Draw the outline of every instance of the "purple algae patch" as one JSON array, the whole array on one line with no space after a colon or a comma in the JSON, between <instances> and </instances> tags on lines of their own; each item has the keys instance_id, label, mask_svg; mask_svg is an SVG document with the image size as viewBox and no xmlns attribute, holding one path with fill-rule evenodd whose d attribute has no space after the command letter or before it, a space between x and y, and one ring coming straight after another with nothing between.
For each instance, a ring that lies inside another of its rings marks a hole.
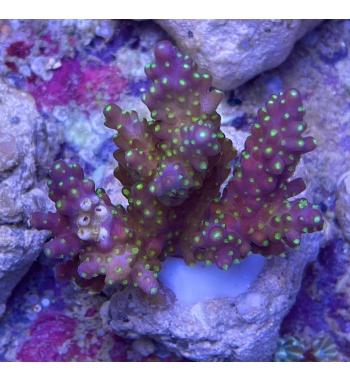
<instances>
[{"instance_id":1,"label":"purple algae patch","mask_svg":"<svg viewBox=\"0 0 350 381\"><path fill-rule=\"evenodd\" d=\"M126 80L120 76L120 72L116 67L110 66L100 66L95 64L89 63L84 67L78 59L69 59L62 62L62 66L54 71L52 80L46 82L32 83L28 85L29 90L36 100L39 109L46 108L51 112L55 105L68 105L74 103L78 105L93 107L97 108L101 104L108 102L115 101L119 94L123 91L127 84Z\"/></svg>"}]
</instances>

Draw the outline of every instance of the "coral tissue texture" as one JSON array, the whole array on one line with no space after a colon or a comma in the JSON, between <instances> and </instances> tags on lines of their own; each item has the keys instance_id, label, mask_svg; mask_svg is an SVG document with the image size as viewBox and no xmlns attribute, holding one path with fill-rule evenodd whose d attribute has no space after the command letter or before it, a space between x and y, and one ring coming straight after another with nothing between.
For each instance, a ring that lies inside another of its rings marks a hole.
<instances>
[{"instance_id":1,"label":"coral tissue texture","mask_svg":"<svg viewBox=\"0 0 350 381\"><path fill-rule=\"evenodd\" d=\"M303 119L305 112L298 90L291 89L269 98L264 107L258 111L258 123L254 124L230 179L220 197L220 187L231 172L229 164L236 156L236 151L220 129L220 115L215 111L222 98L222 92L210 89L212 76L197 72L198 67L188 55L183 55L168 41L160 41L154 48L155 61L145 66L145 73L154 82L141 98L150 111L153 120L140 119L135 111L127 112L114 104L106 105L104 112L106 126L116 131L114 141L119 148L113 154L119 165L114 173L124 186L122 192L129 202L126 209L120 205L114 206L103 189L95 189L94 181L85 179L82 168L76 164L67 164L63 161L55 162L50 172L49 196L55 203L57 213L34 212L30 224L40 230L50 230L54 238L44 245L44 253L51 258L60 258L64 261L56 266L56 276L63 280L73 279L79 286L100 290L105 285L120 284L138 286L148 295L156 294L159 289L157 277L163 259L170 255L181 255L188 266L204 260L208 264L214 263L224 270L255 252L267 257L285 255L285 244L293 248L299 247L301 235L322 230L323 220L320 212L304 198L288 201L306 188L301 177L290 181L302 154L314 149L316 145L314 138L301 136L307 127Z\"/></svg>"}]
</instances>

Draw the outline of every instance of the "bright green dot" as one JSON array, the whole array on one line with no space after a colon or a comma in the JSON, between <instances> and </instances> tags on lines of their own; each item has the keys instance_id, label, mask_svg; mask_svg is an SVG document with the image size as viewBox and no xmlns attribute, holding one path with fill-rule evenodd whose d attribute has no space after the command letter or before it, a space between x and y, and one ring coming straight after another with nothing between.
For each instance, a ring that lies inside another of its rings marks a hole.
<instances>
[{"instance_id":1,"label":"bright green dot","mask_svg":"<svg viewBox=\"0 0 350 381\"><path fill-rule=\"evenodd\" d=\"M270 116L265 116L264 119L265 122L268 122L270 120Z\"/></svg>"},{"instance_id":2,"label":"bright green dot","mask_svg":"<svg viewBox=\"0 0 350 381\"><path fill-rule=\"evenodd\" d=\"M74 195L77 195L78 192L77 189L73 189L75 188L71 189L71 193Z\"/></svg>"},{"instance_id":3,"label":"bright green dot","mask_svg":"<svg viewBox=\"0 0 350 381\"><path fill-rule=\"evenodd\" d=\"M186 81L182 79L181 80L180 78L179 83L181 86L185 86L186 85Z\"/></svg>"},{"instance_id":4,"label":"bright green dot","mask_svg":"<svg viewBox=\"0 0 350 381\"><path fill-rule=\"evenodd\" d=\"M319 216L315 216L314 221L315 223L319 223L321 221L321 217Z\"/></svg>"},{"instance_id":5,"label":"bright green dot","mask_svg":"<svg viewBox=\"0 0 350 381\"><path fill-rule=\"evenodd\" d=\"M300 240L298 239L294 239L293 242L296 246L297 245L300 243Z\"/></svg>"},{"instance_id":6,"label":"bright green dot","mask_svg":"<svg viewBox=\"0 0 350 381\"><path fill-rule=\"evenodd\" d=\"M153 288L151 288L150 292L152 295L156 294L158 289L155 287Z\"/></svg>"},{"instance_id":7,"label":"bright green dot","mask_svg":"<svg viewBox=\"0 0 350 381\"><path fill-rule=\"evenodd\" d=\"M111 107L113 106L109 105L107 107L106 105L105 111L108 112L113 108Z\"/></svg>"}]
</instances>

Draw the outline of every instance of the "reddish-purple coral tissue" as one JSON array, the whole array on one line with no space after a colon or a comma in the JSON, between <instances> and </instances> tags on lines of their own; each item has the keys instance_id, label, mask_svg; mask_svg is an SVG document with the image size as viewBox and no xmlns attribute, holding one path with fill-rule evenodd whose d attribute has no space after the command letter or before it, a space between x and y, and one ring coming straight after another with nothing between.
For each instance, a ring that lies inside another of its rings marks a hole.
<instances>
[{"instance_id":1,"label":"reddish-purple coral tissue","mask_svg":"<svg viewBox=\"0 0 350 381\"><path fill-rule=\"evenodd\" d=\"M135 111L127 112L115 104L109 104L104 108L105 126L115 130L114 141L117 147L114 156L118 164L114 174L123 186L122 192L129 206L113 205L104 189L96 189L93 180L85 179L82 167L59 160L53 163L48 183L50 199L55 202L56 213L34 212L30 224L38 230L49 230L53 238L44 245L44 253L51 258L62 259L55 269L56 278L63 280L73 280L77 285L97 291L102 290L105 284L137 285L147 294L155 294L159 289L157 277L166 256L181 256L188 266L202 260L209 264L214 263L223 270L253 254L268 256L285 256L285 245L294 248L299 247L302 233L310 233L322 230L324 222L320 211L304 198L293 198L305 189L303 178L291 179L302 155L316 148L315 138L301 136L307 127L303 119L305 113L300 94L297 89L289 89L282 93L270 96L265 105L258 112L258 122L252 125L244 147L231 174L230 162L237 157L237 152L220 128L220 115L215 111L224 96L222 92L211 88L211 75L199 73L197 66L189 56L181 54L168 40L157 43L154 50L155 61L145 67L146 74L153 82L148 91L141 97L151 114L151 120L140 119ZM220 188L229 176L230 177L221 195Z\"/></svg>"}]
</instances>

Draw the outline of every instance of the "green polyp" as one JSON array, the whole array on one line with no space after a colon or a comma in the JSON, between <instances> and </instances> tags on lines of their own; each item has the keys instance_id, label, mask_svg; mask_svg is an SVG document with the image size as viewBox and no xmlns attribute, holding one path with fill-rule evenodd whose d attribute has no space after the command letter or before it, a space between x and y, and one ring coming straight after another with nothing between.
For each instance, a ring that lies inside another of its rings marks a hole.
<instances>
[{"instance_id":1,"label":"green polyp","mask_svg":"<svg viewBox=\"0 0 350 381\"><path fill-rule=\"evenodd\" d=\"M186 81L182 79L181 80L180 78L179 83L181 86L185 86L186 85Z\"/></svg>"},{"instance_id":2,"label":"green polyp","mask_svg":"<svg viewBox=\"0 0 350 381\"><path fill-rule=\"evenodd\" d=\"M193 77L197 79L201 78L200 77L200 74L196 72L194 74L193 72Z\"/></svg>"},{"instance_id":3,"label":"green polyp","mask_svg":"<svg viewBox=\"0 0 350 381\"><path fill-rule=\"evenodd\" d=\"M299 107L298 108L298 112L304 112L305 110L306 109L302 106L301 106Z\"/></svg>"},{"instance_id":4,"label":"green polyp","mask_svg":"<svg viewBox=\"0 0 350 381\"><path fill-rule=\"evenodd\" d=\"M276 240L280 240L282 237L281 232L280 234L279 232L275 234L274 237Z\"/></svg>"},{"instance_id":5,"label":"green polyp","mask_svg":"<svg viewBox=\"0 0 350 381\"><path fill-rule=\"evenodd\" d=\"M56 164L54 168L57 170L60 169L61 165L62 164Z\"/></svg>"},{"instance_id":6,"label":"green polyp","mask_svg":"<svg viewBox=\"0 0 350 381\"><path fill-rule=\"evenodd\" d=\"M308 201L306 200L300 200L298 204L298 206L300 209L304 209L303 208L308 206Z\"/></svg>"},{"instance_id":7,"label":"green polyp","mask_svg":"<svg viewBox=\"0 0 350 381\"><path fill-rule=\"evenodd\" d=\"M266 154L271 154L273 151L272 147L268 147L264 150Z\"/></svg>"},{"instance_id":8,"label":"green polyp","mask_svg":"<svg viewBox=\"0 0 350 381\"><path fill-rule=\"evenodd\" d=\"M167 78L163 78L162 81L163 84L167 84L168 83L168 79Z\"/></svg>"},{"instance_id":9,"label":"green polyp","mask_svg":"<svg viewBox=\"0 0 350 381\"><path fill-rule=\"evenodd\" d=\"M61 187L63 186L63 182L61 180L58 185Z\"/></svg>"},{"instance_id":10,"label":"green polyp","mask_svg":"<svg viewBox=\"0 0 350 381\"><path fill-rule=\"evenodd\" d=\"M278 162L276 163L275 163L274 167L276 168L274 169L280 170L281 168L281 164L282 163Z\"/></svg>"},{"instance_id":11,"label":"green polyp","mask_svg":"<svg viewBox=\"0 0 350 381\"><path fill-rule=\"evenodd\" d=\"M319 216L315 216L314 218L314 222L317 223L319 223L321 221L321 217Z\"/></svg>"},{"instance_id":12,"label":"green polyp","mask_svg":"<svg viewBox=\"0 0 350 381\"><path fill-rule=\"evenodd\" d=\"M48 256L52 255L51 254L51 250L47 248L46 250L45 248L45 254Z\"/></svg>"},{"instance_id":13,"label":"green polyp","mask_svg":"<svg viewBox=\"0 0 350 381\"><path fill-rule=\"evenodd\" d=\"M273 137L277 135L278 131L275 129L274 129L270 131L270 136Z\"/></svg>"},{"instance_id":14,"label":"green polyp","mask_svg":"<svg viewBox=\"0 0 350 381\"><path fill-rule=\"evenodd\" d=\"M185 102L185 97L183 96L179 96L178 99L178 101L182 103Z\"/></svg>"},{"instance_id":15,"label":"green polyp","mask_svg":"<svg viewBox=\"0 0 350 381\"><path fill-rule=\"evenodd\" d=\"M264 119L265 122L268 122L270 120L270 116L265 116Z\"/></svg>"},{"instance_id":16,"label":"green polyp","mask_svg":"<svg viewBox=\"0 0 350 381\"><path fill-rule=\"evenodd\" d=\"M105 109L106 112L109 112L112 108L112 106L111 105L107 105Z\"/></svg>"},{"instance_id":17,"label":"green polyp","mask_svg":"<svg viewBox=\"0 0 350 381\"><path fill-rule=\"evenodd\" d=\"M284 116L285 119L288 119L290 117L289 113L285 113Z\"/></svg>"},{"instance_id":18,"label":"green polyp","mask_svg":"<svg viewBox=\"0 0 350 381\"><path fill-rule=\"evenodd\" d=\"M154 287L150 289L150 294L152 294L153 295L157 293L158 289L155 287Z\"/></svg>"},{"instance_id":19,"label":"green polyp","mask_svg":"<svg viewBox=\"0 0 350 381\"><path fill-rule=\"evenodd\" d=\"M58 201L56 204L57 209L60 209L62 206L62 201Z\"/></svg>"},{"instance_id":20,"label":"green polyp","mask_svg":"<svg viewBox=\"0 0 350 381\"><path fill-rule=\"evenodd\" d=\"M77 195L78 192L77 189L73 188L72 190L71 188L71 192L73 195Z\"/></svg>"},{"instance_id":21,"label":"green polyp","mask_svg":"<svg viewBox=\"0 0 350 381\"><path fill-rule=\"evenodd\" d=\"M296 246L297 245L300 243L300 240L298 239L294 239L293 242Z\"/></svg>"},{"instance_id":22,"label":"green polyp","mask_svg":"<svg viewBox=\"0 0 350 381\"><path fill-rule=\"evenodd\" d=\"M298 95L297 91L293 90L291 90L290 93L291 96L296 97Z\"/></svg>"}]
</instances>

